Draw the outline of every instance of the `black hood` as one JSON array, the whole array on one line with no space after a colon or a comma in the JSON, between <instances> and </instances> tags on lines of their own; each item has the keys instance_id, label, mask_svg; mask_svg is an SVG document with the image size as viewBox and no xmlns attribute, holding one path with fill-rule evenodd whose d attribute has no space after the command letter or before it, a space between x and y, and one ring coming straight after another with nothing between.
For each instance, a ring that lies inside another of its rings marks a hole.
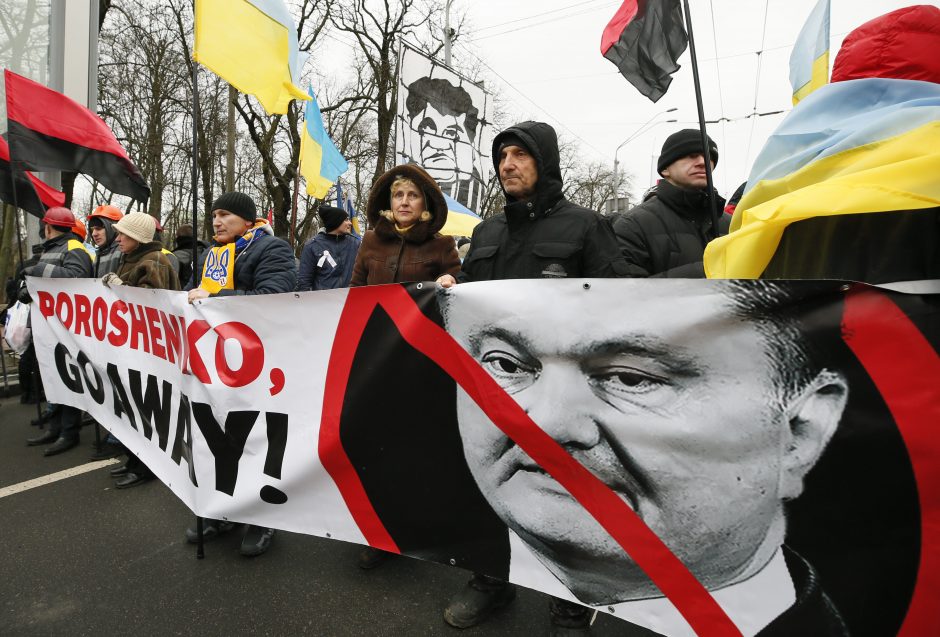
<instances>
[{"instance_id":1,"label":"black hood","mask_svg":"<svg viewBox=\"0 0 940 637\"><path fill-rule=\"evenodd\" d=\"M108 218L100 216L97 216L92 219L97 219L105 230L106 236L106 240L105 245L97 249L100 251L102 250L107 251L114 246L116 246L115 240L116 236L116 231L113 226L115 222ZM91 237L92 226L90 222L86 222L86 226L89 238ZM94 243L93 239L91 239L91 243Z\"/></svg>"},{"instance_id":2,"label":"black hood","mask_svg":"<svg viewBox=\"0 0 940 637\"><path fill-rule=\"evenodd\" d=\"M499 171L499 148L507 138L514 137L522 141L530 153L535 157L538 168L538 180L532 200L536 205L536 212L545 212L554 206L563 196L562 190L563 186L560 167L560 157L556 132L550 125L541 122L528 121L509 127L497 135L493 140L492 157L497 176ZM517 200L506 194L507 208Z\"/></svg>"}]
</instances>

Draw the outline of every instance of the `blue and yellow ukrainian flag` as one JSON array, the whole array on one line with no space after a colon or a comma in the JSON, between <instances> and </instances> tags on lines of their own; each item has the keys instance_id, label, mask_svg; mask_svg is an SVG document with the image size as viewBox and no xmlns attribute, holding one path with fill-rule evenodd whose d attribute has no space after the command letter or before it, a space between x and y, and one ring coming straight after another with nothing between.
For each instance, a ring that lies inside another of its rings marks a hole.
<instances>
[{"instance_id":1,"label":"blue and yellow ukrainian flag","mask_svg":"<svg viewBox=\"0 0 940 637\"><path fill-rule=\"evenodd\" d=\"M195 38L193 58L242 92L254 95L269 114L285 114L291 99L310 99L298 85L302 63L294 22L287 8L281 0L195 0Z\"/></svg>"},{"instance_id":2,"label":"blue and yellow ukrainian flag","mask_svg":"<svg viewBox=\"0 0 940 637\"><path fill-rule=\"evenodd\" d=\"M336 207L345 211L349 217L352 227L351 235L361 239L362 235L358 212L354 208L351 198L345 196L340 182L336 181Z\"/></svg>"},{"instance_id":3,"label":"blue and yellow ukrainian flag","mask_svg":"<svg viewBox=\"0 0 940 637\"><path fill-rule=\"evenodd\" d=\"M306 182L307 194L318 199L325 199L331 187L348 168L348 164L327 133L323 124L322 116L312 89L309 89L309 100L306 106L304 126L301 135L300 172Z\"/></svg>"},{"instance_id":4,"label":"blue and yellow ukrainian flag","mask_svg":"<svg viewBox=\"0 0 940 637\"><path fill-rule=\"evenodd\" d=\"M446 221L440 232L442 235L471 237L474 228L482 221L482 218L446 194L443 195L448 207L448 216Z\"/></svg>"},{"instance_id":5,"label":"blue and yellow ukrainian flag","mask_svg":"<svg viewBox=\"0 0 940 637\"><path fill-rule=\"evenodd\" d=\"M940 208L940 84L911 80L870 78L833 83L814 93L794 108L765 144L750 173L747 189L736 209L728 235L710 242L705 251L704 264L708 278L760 278L773 256L787 225L812 217L919 210Z\"/></svg>"},{"instance_id":6,"label":"blue and yellow ukrainian flag","mask_svg":"<svg viewBox=\"0 0 940 637\"><path fill-rule=\"evenodd\" d=\"M829 77L830 0L819 0L799 34L790 57L790 81L792 88L794 105L814 91L828 83Z\"/></svg>"}]
</instances>

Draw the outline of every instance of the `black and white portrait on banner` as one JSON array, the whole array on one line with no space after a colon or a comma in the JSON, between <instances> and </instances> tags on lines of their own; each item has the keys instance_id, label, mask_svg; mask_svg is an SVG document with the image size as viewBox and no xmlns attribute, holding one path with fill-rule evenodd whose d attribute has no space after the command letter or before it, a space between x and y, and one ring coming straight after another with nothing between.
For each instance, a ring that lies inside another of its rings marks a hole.
<instances>
[{"instance_id":1,"label":"black and white portrait on banner","mask_svg":"<svg viewBox=\"0 0 940 637\"><path fill-rule=\"evenodd\" d=\"M401 53L396 124L396 163L416 163L422 166L437 182L445 193L474 212L479 212L483 192L490 173L490 130L489 97L483 88L403 43Z\"/></svg>"},{"instance_id":2,"label":"black and white portrait on banner","mask_svg":"<svg viewBox=\"0 0 940 637\"><path fill-rule=\"evenodd\" d=\"M439 309L425 299L422 305L493 378L545 432L621 498L663 540L745 635L768 637L801 634L833 636L891 634L903 619L917 569L917 492L905 446L886 408L841 340L839 287L750 282L594 281L589 293L575 280L549 297L528 280L476 284L438 294ZM380 348L391 353L388 368L354 364L370 376L350 379L344 411L344 441L374 506L404 553L488 573L600 609L664 635L694 635L673 604L574 497L508 438L459 385L454 403L451 380L404 342L382 313L373 315L356 357ZM396 428L370 426L360 382L370 387L368 399L396 405ZM416 392L415 376L392 371L405 361L425 379ZM417 452L429 438L442 453L432 456ZM404 465L413 479L394 484ZM872 550L884 537L905 538ZM873 521L872 497L881 504ZM428 481L426 475L448 476L446 480ZM460 459L446 457L459 447Z\"/></svg>"},{"instance_id":3,"label":"black and white portrait on banner","mask_svg":"<svg viewBox=\"0 0 940 637\"><path fill-rule=\"evenodd\" d=\"M663 635L707 634L709 618L691 617L705 600L747 637L831 636L935 635L938 544L937 444L940 298L831 282L648 280L490 281L441 289L421 283L278 295L265 299L264 314L250 296L195 307L173 292L103 287L98 281L31 280L33 333L49 400L85 409L117 435L196 513L355 542L488 574L595 608ZM314 313L323 330L298 341L292 328ZM677 575L695 583L693 598L666 588ZM229 345L242 355L229 361Z\"/></svg>"}]
</instances>

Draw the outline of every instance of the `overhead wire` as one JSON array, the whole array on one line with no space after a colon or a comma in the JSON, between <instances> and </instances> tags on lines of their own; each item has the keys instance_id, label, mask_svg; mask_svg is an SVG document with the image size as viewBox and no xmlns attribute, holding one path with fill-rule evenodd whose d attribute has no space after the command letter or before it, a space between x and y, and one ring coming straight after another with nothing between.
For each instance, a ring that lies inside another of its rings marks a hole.
<instances>
[{"instance_id":1,"label":"overhead wire","mask_svg":"<svg viewBox=\"0 0 940 637\"><path fill-rule=\"evenodd\" d=\"M478 42L495 37L521 31L557 21L588 14L598 10L608 8L620 4L617 2L608 2L605 4L555 17L516 27L495 33L487 34L481 37L467 38L473 42Z\"/></svg>"},{"instance_id":2,"label":"overhead wire","mask_svg":"<svg viewBox=\"0 0 940 637\"><path fill-rule=\"evenodd\" d=\"M521 85L550 82L554 82L563 80L584 79L607 76L615 76L620 75L619 71L614 70L601 73L571 75L543 78L517 83ZM792 49L793 44L786 44L773 47L763 48L762 51L750 51L719 56L703 58L698 59L700 63L715 61L720 61L743 57L785 49ZM831 37L835 38L847 34L848 32L833 34Z\"/></svg>"},{"instance_id":3,"label":"overhead wire","mask_svg":"<svg viewBox=\"0 0 940 637\"><path fill-rule=\"evenodd\" d=\"M766 38L766 29L769 12L769 0L765 0L764 20L763 23L761 48L757 53L757 68L754 93L754 101L752 109L752 113L756 115L759 92L759 87L762 64L762 54L764 49ZM757 117L754 117L751 121L751 127L750 129L745 157L745 167L750 166L750 156L753 138Z\"/></svg>"},{"instance_id":4,"label":"overhead wire","mask_svg":"<svg viewBox=\"0 0 940 637\"><path fill-rule=\"evenodd\" d=\"M478 55L461 42L456 43L467 53L472 56L491 72L506 86L511 89L574 137L586 146L596 152L599 157L606 158L603 152L576 133L561 121L517 88L507 80Z\"/></svg>"},{"instance_id":5,"label":"overhead wire","mask_svg":"<svg viewBox=\"0 0 940 637\"><path fill-rule=\"evenodd\" d=\"M726 122L723 98L720 65L718 59L717 28L715 18L715 14L712 0L709 0L709 5L711 17L713 42L715 54L715 66L717 77L717 86L719 95L719 99L721 130L722 145L724 146L727 139L726 132ZM722 171L722 190L726 192L727 186L726 175Z\"/></svg>"},{"instance_id":6,"label":"overhead wire","mask_svg":"<svg viewBox=\"0 0 940 637\"><path fill-rule=\"evenodd\" d=\"M585 1L575 3L561 7L541 13L539 16L528 16L480 27L476 29L477 32L484 31L534 19L540 17L589 4L601 1L608 1L606 0L583 0Z\"/></svg>"}]
</instances>

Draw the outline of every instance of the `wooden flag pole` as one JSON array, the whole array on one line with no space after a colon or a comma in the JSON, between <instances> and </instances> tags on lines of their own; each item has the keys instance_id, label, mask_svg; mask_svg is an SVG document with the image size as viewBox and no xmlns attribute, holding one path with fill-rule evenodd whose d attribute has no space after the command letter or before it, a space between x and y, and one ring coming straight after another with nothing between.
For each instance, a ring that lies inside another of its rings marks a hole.
<instances>
[{"instance_id":1,"label":"wooden flag pole","mask_svg":"<svg viewBox=\"0 0 940 637\"><path fill-rule=\"evenodd\" d=\"M688 33L692 68L699 124L706 172L708 200L712 218L712 231L715 238L719 236L719 216L720 212L717 207L717 201L715 195L712 166L706 130L704 110L697 61L690 10L688 0L683 0L686 26Z\"/></svg>"}]
</instances>

